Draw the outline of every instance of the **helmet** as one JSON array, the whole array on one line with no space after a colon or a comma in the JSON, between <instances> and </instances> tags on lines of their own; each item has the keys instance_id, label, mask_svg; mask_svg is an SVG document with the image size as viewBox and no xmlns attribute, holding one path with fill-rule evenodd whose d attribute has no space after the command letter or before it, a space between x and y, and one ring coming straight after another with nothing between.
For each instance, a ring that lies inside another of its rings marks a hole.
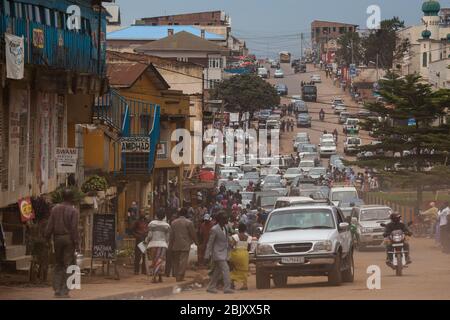
<instances>
[{"instance_id":1,"label":"helmet","mask_svg":"<svg viewBox=\"0 0 450 320\"><path fill-rule=\"evenodd\" d=\"M401 218L400 214L396 212L395 212L390 215L390 219L394 222L400 222Z\"/></svg>"}]
</instances>

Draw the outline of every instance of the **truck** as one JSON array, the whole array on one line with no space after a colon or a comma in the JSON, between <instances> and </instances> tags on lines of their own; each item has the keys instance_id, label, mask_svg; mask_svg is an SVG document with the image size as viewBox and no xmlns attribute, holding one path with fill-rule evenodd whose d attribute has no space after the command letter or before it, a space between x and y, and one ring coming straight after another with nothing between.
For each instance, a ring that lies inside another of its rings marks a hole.
<instances>
[{"instance_id":1,"label":"truck","mask_svg":"<svg viewBox=\"0 0 450 320\"><path fill-rule=\"evenodd\" d=\"M317 100L317 86L313 85L303 85L302 90L302 100L305 101L316 102Z\"/></svg>"},{"instance_id":2,"label":"truck","mask_svg":"<svg viewBox=\"0 0 450 320\"><path fill-rule=\"evenodd\" d=\"M279 53L280 63L290 63L291 61L291 53L290 53L286 51L283 51Z\"/></svg>"}]
</instances>

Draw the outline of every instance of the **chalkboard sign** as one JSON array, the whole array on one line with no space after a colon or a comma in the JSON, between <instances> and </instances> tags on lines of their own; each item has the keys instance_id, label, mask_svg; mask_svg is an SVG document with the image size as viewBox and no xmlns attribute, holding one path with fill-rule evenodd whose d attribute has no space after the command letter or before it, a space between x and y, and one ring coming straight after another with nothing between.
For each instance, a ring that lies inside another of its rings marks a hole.
<instances>
[{"instance_id":1,"label":"chalkboard sign","mask_svg":"<svg viewBox=\"0 0 450 320\"><path fill-rule=\"evenodd\" d=\"M116 246L115 239L116 235L115 220L115 214L95 214L93 221L93 239L92 258L112 259L115 258L115 252Z\"/></svg>"}]
</instances>

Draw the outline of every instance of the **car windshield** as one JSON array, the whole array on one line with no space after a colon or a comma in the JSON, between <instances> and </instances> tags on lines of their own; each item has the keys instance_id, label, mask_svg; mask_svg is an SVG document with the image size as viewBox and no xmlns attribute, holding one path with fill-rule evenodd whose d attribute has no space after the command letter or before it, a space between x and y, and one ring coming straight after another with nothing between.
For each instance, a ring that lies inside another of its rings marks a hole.
<instances>
[{"instance_id":1,"label":"car windshield","mask_svg":"<svg viewBox=\"0 0 450 320\"><path fill-rule=\"evenodd\" d=\"M325 175L326 173L326 169L324 168L313 168L312 170L311 168L310 175Z\"/></svg>"},{"instance_id":2,"label":"car windshield","mask_svg":"<svg viewBox=\"0 0 450 320\"><path fill-rule=\"evenodd\" d=\"M343 104L343 100L341 99L334 99L333 103L336 104Z\"/></svg>"},{"instance_id":3,"label":"car windshield","mask_svg":"<svg viewBox=\"0 0 450 320\"><path fill-rule=\"evenodd\" d=\"M299 137L296 137L295 143L296 142L307 142L309 141L307 137L302 137L303 136Z\"/></svg>"},{"instance_id":4,"label":"car windshield","mask_svg":"<svg viewBox=\"0 0 450 320\"><path fill-rule=\"evenodd\" d=\"M304 229L334 229L335 226L333 217L331 211L326 209L299 209L297 210L281 211L271 215L266 225L266 232L271 232L287 230Z\"/></svg>"},{"instance_id":5,"label":"car windshield","mask_svg":"<svg viewBox=\"0 0 450 320\"><path fill-rule=\"evenodd\" d=\"M300 174L301 172L301 170L297 168L290 168L288 169L287 169L285 174Z\"/></svg>"},{"instance_id":6,"label":"car windshield","mask_svg":"<svg viewBox=\"0 0 450 320\"><path fill-rule=\"evenodd\" d=\"M304 86L303 89L304 92L308 94L313 94L317 92L317 88L316 87L308 86Z\"/></svg>"},{"instance_id":7,"label":"car windshield","mask_svg":"<svg viewBox=\"0 0 450 320\"><path fill-rule=\"evenodd\" d=\"M263 207L274 206L277 200L280 196L281 195L273 195L271 196L261 196L260 201L260 206Z\"/></svg>"},{"instance_id":8,"label":"car windshield","mask_svg":"<svg viewBox=\"0 0 450 320\"><path fill-rule=\"evenodd\" d=\"M332 147L336 145L335 144L333 141L323 141L322 144L322 146L328 147Z\"/></svg>"},{"instance_id":9,"label":"car windshield","mask_svg":"<svg viewBox=\"0 0 450 320\"><path fill-rule=\"evenodd\" d=\"M281 179L281 176L267 176L264 181L266 183L280 183Z\"/></svg>"},{"instance_id":10,"label":"car windshield","mask_svg":"<svg viewBox=\"0 0 450 320\"><path fill-rule=\"evenodd\" d=\"M359 145L361 142L362 141L358 138L349 138L348 140L348 144L355 144Z\"/></svg>"},{"instance_id":11,"label":"car windshield","mask_svg":"<svg viewBox=\"0 0 450 320\"><path fill-rule=\"evenodd\" d=\"M390 215L392 212L390 209L386 208L378 208L380 209L375 209L365 210L361 211L360 216L360 221L371 221L384 220L388 220Z\"/></svg>"},{"instance_id":12,"label":"car windshield","mask_svg":"<svg viewBox=\"0 0 450 320\"><path fill-rule=\"evenodd\" d=\"M347 122L348 125L357 125L358 124L358 120L354 119L356 120L352 120L348 119Z\"/></svg>"},{"instance_id":13,"label":"car windshield","mask_svg":"<svg viewBox=\"0 0 450 320\"><path fill-rule=\"evenodd\" d=\"M317 152L317 148L315 146L311 145L302 145L300 149L300 152Z\"/></svg>"},{"instance_id":14,"label":"car windshield","mask_svg":"<svg viewBox=\"0 0 450 320\"><path fill-rule=\"evenodd\" d=\"M312 161L301 161L299 166L302 167L314 167L314 162Z\"/></svg>"},{"instance_id":15,"label":"car windshield","mask_svg":"<svg viewBox=\"0 0 450 320\"><path fill-rule=\"evenodd\" d=\"M358 196L357 191L336 191L332 193L332 201L336 201L348 203L352 202L352 200L357 199L358 199Z\"/></svg>"},{"instance_id":16,"label":"car windshield","mask_svg":"<svg viewBox=\"0 0 450 320\"><path fill-rule=\"evenodd\" d=\"M259 179L259 173L255 172L248 172L250 173L245 173L243 177L243 179Z\"/></svg>"}]
</instances>

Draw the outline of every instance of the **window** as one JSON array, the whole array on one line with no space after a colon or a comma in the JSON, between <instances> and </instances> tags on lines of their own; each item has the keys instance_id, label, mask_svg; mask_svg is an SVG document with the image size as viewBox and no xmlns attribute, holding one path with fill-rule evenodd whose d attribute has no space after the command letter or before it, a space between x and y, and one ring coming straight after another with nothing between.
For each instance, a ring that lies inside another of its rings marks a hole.
<instances>
[{"instance_id":1,"label":"window","mask_svg":"<svg viewBox=\"0 0 450 320\"><path fill-rule=\"evenodd\" d=\"M188 62L188 58L186 57L179 57L178 56L177 61L184 62Z\"/></svg>"},{"instance_id":2,"label":"window","mask_svg":"<svg viewBox=\"0 0 450 320\"><path fill-rule=\"evenodd\" d=\"M427 67L427 54L425 51L423 54L423 58L422 65L423 67Z\"/></svg>"},{"instance_id":3,"label":"window","mask_svg":"<svg viewBox=\"0 0 450 320\"><path fill-rule=\"evenodd\" d=\"M333 27L333 32L336 32L336 27Z\"/></svg>"},{"instance_id":4,"label":"window","mask_svg":"<svg viewBox=\"0 0 450 320\"><path fill-rule=\"evenodd\" d=\"M214 58L209 58L209 68L222 68L222 58L220 57L212 57Z\"/></svg>"}]
</instances>

